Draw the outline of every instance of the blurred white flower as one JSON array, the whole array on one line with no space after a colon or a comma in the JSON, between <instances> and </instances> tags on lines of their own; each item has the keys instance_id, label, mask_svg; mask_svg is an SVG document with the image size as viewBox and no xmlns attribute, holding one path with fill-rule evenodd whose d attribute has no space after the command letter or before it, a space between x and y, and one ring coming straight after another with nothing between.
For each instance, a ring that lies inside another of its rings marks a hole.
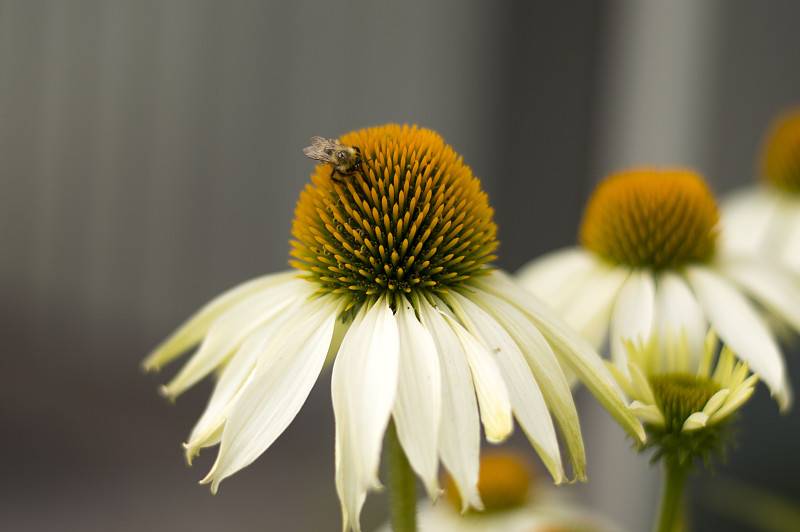
<instances>
[{"instance_id":1,"label":"blurred white flower","mask_svg":"<svg viewBox=\"0 0 800 532\"><path fill-rule=\"evenodd\" d=\"M519 452L497 449L483 454L481 461L480 478L478 486L485 507L483 511L461 512L458 492L451 482L445 481L447 498L433 503L422 499L418 505L418 532L621 532L620 528L607 519L576 504L562 488L545 485L537 476L529 461ZM378 532L390 532L391 528L387 524Z\"/></svg>"},{"instance_id":2,"label":"blurred white flower","mask_svg":"<svg viewBox=\"0 0 800 532\"><path fill-rule=\"evenodd\" d=\"M561 364L575 372L615 418L638 439L643 438L643 428L623 402L607 369L588 343L502 273L485 266L497 244L491 209L477 179L440 137L429 130L389 125L344 135L340 142L360 149L365 161L356 175L333 177L330 165L320 166L298 202L293 231L294 271L262 277L239 286L210 302L153 352L144 365L156 370L199 343L199 348L165 388L165 394L173 399L214 371L219 376L211 399L185 444L189 460L202 448L219 444L218 458L204 480L214 492L225 478L251 463L275 441L297 414L329 358L333 356L332 398L336 424L336 484L342 507L344 528L360 529L359 516L368 490L379 487L378 470L384 433L392 417L405 455L433 498L438 494L437 472L440 458L464 495L463 507L483 507L477 490L481 421L488 441L501 442L512 432L515 417L557 482L566 480L556 429L557 425L575 477L584 479L585 457L577 414Z\"/></svg>"},{"instance_id":3,"label":"blurred white flower","mask_svg":"<svg viewBox=\"0 0 800 532\"><path fill-rule=\"evenodd\" d=\"M721 223L728 238L720 239L724 249L736 254L763 256L773 258L800 275L800 108L785 111L777 116L765 137L759 169L760 182L756 185L744 188L723 199L721 206Z\"/></svg>"},{"instance_id":4,"label":"blurred white flower","mask_svg":"<svg viewBox=\"0 0 800 532\"><path fill-rule=\"evenodd\" d=\"M790 406L792 395L781 350L765 319L775 319L800 332L800 285L789 272L753 256L735 256L717 251L718 216L713 197L700 176L692 171L677 169L632 169L609 177L598 186L587 206L581 230L581 246L557 251L532 262L518 273L521 283L551 306L598 349L609 339L612 360L620 362L625 360L624 339L647 343L653 334L664 339L668 326L685 334L690 358L699 361L709 323L718 333L723 342L751 366L768 386L783 410Z\"/></svg>"}]
</instances>

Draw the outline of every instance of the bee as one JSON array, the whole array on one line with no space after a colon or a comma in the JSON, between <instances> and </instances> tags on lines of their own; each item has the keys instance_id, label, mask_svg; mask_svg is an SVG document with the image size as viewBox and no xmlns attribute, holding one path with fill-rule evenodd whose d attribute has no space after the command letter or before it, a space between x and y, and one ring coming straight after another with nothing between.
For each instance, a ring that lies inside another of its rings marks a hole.
<instances>
[{"instance_id":1,"label":"bee","mask_svg":"<svg viewBox=\"0 0 800 532\"><path fill-rule=\"evenodd\" d=\"M350 176L359 171L361 171L362 157L360 149L357 147L342 145L338 140L325 138L320 136L313 136L311 139L311 146L304 148L303 153L311 159L326 163L331 163L333 166L331 173L331 178L337 173L343 176Z\"/></svg>"}]
</instances>

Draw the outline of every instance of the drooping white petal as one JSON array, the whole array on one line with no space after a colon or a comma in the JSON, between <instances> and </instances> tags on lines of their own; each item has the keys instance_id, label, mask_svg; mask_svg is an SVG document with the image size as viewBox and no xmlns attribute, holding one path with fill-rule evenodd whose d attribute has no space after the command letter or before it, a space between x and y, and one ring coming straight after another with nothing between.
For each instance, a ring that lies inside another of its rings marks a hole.
<instances>
[{"instance_id":1,"label":"drooping white petal","mask_svg":"<svg viewBox=\"0 0 800 532\"><path fill-rule=\"evenodd\" d=\"M473 289L472 299L496 320L514 340L521 351L541 390L550 411L558 424L569 455L575 476L579 479L583 478L585 467L585 455L578 416L566 376L553 351L542 334L530 320L512 304L483 290Z\"/></svg>"},{"instance_id":2,"label":"drooping white petal","mask_svg":"<svg viewBox=\"0 0 800 532\"><path fill-rule=\"evenodd\" d=\"M197 351L166 386L164 392L169 396L174 398L206 376L226 360L255 329L283 311L296 301L309 296L313 290L308 282L300 279L292 279L267 288L235 305L216 320Z\"/></svg>"},{"instance_id":3,"label":"drooping white petal","mask_svg":"<svg viewBox=\"0 0 800 532\"><path fill-rule=\"evenodd\" d=\"M295 308L292 312L279 316L263 325L251 335L234 355L217 382L205 410L193 428L185 446L189 462L201 447L206 447L218 443L217 437L221 438L221 430L233 406L254 375L259 357L273 352L284 343L285 339L280 333L286 330L285 324L288 318L293 318L297 312L307 313L307 309L301 305L300 309Z\"/></svg>"},{"instance_id":4,"label":"drooping white petal","mask_svg":"<svg viewBox=\"0 0 800 532\"><path fill-rule=\"evenodd\" d=\"M367 310L362 309L345 335L333 366L332 379L332 395L336 426L336 479L337 489L342 505L344 526L360 530L359 517L367 490L379 488L378 469L383 438L396 396L398 379L399 337L397 322L384 296Z\"/></svg>"},{"instance_id":5,"label":"drooping white petal","mask_svg":"<svg viewBox=\"0 0 800 532\"><path fill-rule=\"evenodd\" d=\"M691 267L686 270L688 278L711 324L725 343L742 359L748 361L750 366L768 386L777 399L781 409L786 409L791 403L791 389L786 377L784 363L781 353L771 334L759 315L746 298L726 281L703 267Z\"/></svg>"},{"instance_id":6,"label":"drooping white petal","mask_svg":"<svg viewBox=\"0 0 800 532\"><path fill-rule=\"evenodd\" d=\"M649 338L652 330L655 299L655 285L653 277L649 271L641 270L633 270L620 290L613 307L610 329L610 347L612 360L621 367L625 367L626 356L623 341L630 340L636 345L646 342Z\"/></svg>"},{"instance_id":7,"label":"drooping white petal","mask_svg":"<svg viewBox=\"0 0 800 532\"><path fill-rule=\"evenodd\" d=\"M472 507L480 510L484 508L477 488L479 469L480 430L478 408L472 378L463 347L441 313L420 297L419 309L423 324L430 333L437 347L440 362L442 389L442 415L439 435L441 459L453 478L461 496L463 512Z\"/></svg>"},{"instance_id":8,"label":"drooping white petal","mask_svg":"<svg viewBox=\"0 0 800 532\"><path fill-rule=\"evenodd\" d=\"M448 299L457 310L456 315L467 325L469 330L476 334L488 348L497 364L508 388L510 401L517 419L553 477L557 484L565 480L556 433L547 405L537 382L520 349L505 329L493 318L467 298L453 291Z\"/></svg>"},{"instance_id":9,"label":"drooping white petal","mask_svg":"<svg viewBox=\"0 0 800 532\"><path fill-rule=\"evenodd\" d=\"M563 304L577 291L583 280L593 275L598 270L598 264L596 259L591 253L584 249L576 247L571 247L549 253L531 262L522 268L516 275L521 284L542 300L554 308L561 310Z\"/></svg>"},{"instance_id":10,"label":"drooping white petal","mask_svg":"<svg viewBox=\"0 0 800 532\"><path fill-rule=\"evenodd\" d=\"M471 372L480 410L480 415L487 440L494 443L499 443L506 439L513 431L513 422L511 405L507 388L496 362L492 357L485 346L459 323L447 314L442 315L456 334L464 350Z\"/></svg>"},{"instance_id":11,"label":"drooping white petal","mask_svg":"<svg viewBox=\"0 0 800 532\"><path fill-rule=\"evenodd\" d=\"M413 308L406 298L401 298L396 315L398 325L400 350L399 361L398 389L393 412L398 438L413 469L422 479L430 497L434 500L438 495L438 449L442 402L441 392L442 388L438 356L435 344L428 331L417 319Z\"/></svg>"},{"instance_id":12,"label":"drooping white petal","mask_svg":"<svg viewBox=\"0 0 800 532\"><path fill-rule=\"evenodd\" d=\"M731 279L763 306L793 328L796 332L800 332L800 278L776 264L771 264L759 259L748 257L739 257L720 261L719 266L724 275Z\"/></svg>"},{"instance_id":13,"label":"drooping white petal","mask_svg":"<svg viewBox=\"0 0 800 532\"><path fill-rule=\"evenodd\" d=\"M205 305L191 316L165 340L153 350L143 363L143 367L148 370L158 369L198 343L208 332L213 322L230 308L249 297L270 287L290 280L297 276L297 271L290 271L281 273L263 276L240 284L218 296Z\"/></svg>"},{"instance_id":14,"label":"drooping white petal","mask_svg":"<svg viewBox=\"0 0 800 532\"><path fill-rule=\"evenodd\" d=\"M560 363L565 365L574 372L595 397L623 428L638 440L645 441L644 429L623 401L615 382L595 350L577 333L573 330L549 309L531 295L524 292L502 271L494 271L492 275L476 279L472 282L479 288L511 303L524 313L534 324L543 335L558 357Z\"/></svg>"},{"instance_id":15,"label":"drooping white petal","mask_svg":"<svg viewBox=\"0 0 800 532\"><path fill-rule=\"evenodd\" d=\"M609 331L609 326L613 305L622 287L630 275L630 269L622 267L611 268L603 265L581 285L580 290L566 301L559 313L565 322L577 331L598 351L604 343Z\"/></svg>"},{"instance_id":16,"label":"drooping white petal","mask_svg":"<svg viewBox=\"0 0 800 532\"><path fill-rule=\"evenodd\" d=\"M226 422L217 459L203 483L211 482L212 493L216 491L220 481L248 465L267 449L292 421L305 401L323 366L332 334L338 308L336 302L325 302L318 300L307 304L308 313L296 315L292 322L285 324L289 332L284 343L269 356L255 374L234 405Z\"/></svg>"},{"instance_id":17,"label":"drooping white petal","mask_svg":"<svg viewBox=\"0 0 800 532\"><path fill-rule=\"evenodd\" d=\"M672 272L666 271L657 276L656 283L654 329L660 345L665 349L665 342L669 339L681 338L681 334L685 336L690 368L697 368L703 353L705 338L708 331L708 325L702 310L690 288L682 278Z\"/></svg>"}]
</instances>

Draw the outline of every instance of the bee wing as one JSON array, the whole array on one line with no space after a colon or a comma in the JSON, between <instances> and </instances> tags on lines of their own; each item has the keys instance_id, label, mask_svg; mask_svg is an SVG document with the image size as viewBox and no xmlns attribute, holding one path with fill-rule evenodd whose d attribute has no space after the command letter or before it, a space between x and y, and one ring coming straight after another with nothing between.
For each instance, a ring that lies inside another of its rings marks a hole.
<instances>
[{"instance_id":1,"label":"bee wing","mask_svg":"<svg viewBox=\"0 0 800 532\"><path fill-rule=\"evenodd\" d=\"M339 146L338 140L337 141L319 136L313 136L310 138L312 145L303 149L303 153L309 158L323 162L334 163L333 154L332 150Z\"/></svg>"}]
</instances>

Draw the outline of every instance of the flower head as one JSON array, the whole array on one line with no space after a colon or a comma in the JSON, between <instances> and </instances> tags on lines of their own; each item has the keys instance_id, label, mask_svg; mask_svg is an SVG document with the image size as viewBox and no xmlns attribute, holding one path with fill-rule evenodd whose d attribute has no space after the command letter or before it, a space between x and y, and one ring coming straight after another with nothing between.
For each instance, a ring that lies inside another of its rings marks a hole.
<instances>
[{"instance_id":1,"label":"flower head","mask_svg":"<svg viewBox=\"0 0 800 532\"><path fill-rule=\"evenodd\" d=\"M328 359L333 359L332 398L336 424L336 485L342 503L344 527L359 530L359 515L368 490L379 487L378 471L383 435L393 418L401 446L432 498L438 494L437 470L440 458L463 494L463 508L483 506L477 489L481 422L488 441L500 442L511 433L515 417L557 483L567 479L556 432L558 426L574 478L584 479L585 456L576 411L561 365L574 371L616 419L637 438L643 438L642 428L617 393L611 376L590 346L541 304L521 292L506 275L487 266L497 245L489 200L468 167L436 133L415 127L389 125L343 135L341 144L358 148L364 159L359 170L336 177L328 164L319 166L298 202L293 230L293 271L263 277L239 286L210 302L153 352L144 365L157 369L200 342L198 349L164 391L173 398L215 370L219 376L209 404L185 443L189 459L202 448L219 444L217 460L205 479L215 491L222 480L249 464L270 446L297 414Z\"/></svg>"},{"instance_id":2,"label":"flower head","mask_svg":"<svg viewBox=\"0 0 800 532\"><path fill-rule=\"evenodd\" d=\"M631 407L644 424L649 436L647 447L658 447L655 459L662 456L688 466L696 455L708 462L710 452L723 453L724 431L733 415L753 394L758 377L749 373L747 362L737 362L732 351L723 346L715 365L719 345L716 335L711 330L706 339L701 359L693 360L688 352L685 336L678 340L670 334L664 344L652 337L646 344L626 342L628 361L624 370L614 365L609 366L621 388L632 401Z\"/></svg>"},{"instance_id":3,"label":"flower head","mask_svg":"<svg viewBox=\"0 0 800 532\"><path fill-rule=\"evenodd\" d=\"M725 344L750 365L766 383L783 409L791 404L791 390L786 375L782 353L765 319L776 319L800 332L800 285L786 273L756 257L733 256L720 252L718 241L727 238L717 226L718 216L713 197L701 177L691 170L634 168L609 177L599 185L587 205L581 231L582 246L558 251L532 263L519 273L521 282L553 307L598 349L608 337L613 361L624 363L626 354L623 343L626 339L647 343L652 336L665 338L667 325L685 332L688 352L693 361L701 359L706 331L710 322Z\"/></svg>"}]
</instances>

